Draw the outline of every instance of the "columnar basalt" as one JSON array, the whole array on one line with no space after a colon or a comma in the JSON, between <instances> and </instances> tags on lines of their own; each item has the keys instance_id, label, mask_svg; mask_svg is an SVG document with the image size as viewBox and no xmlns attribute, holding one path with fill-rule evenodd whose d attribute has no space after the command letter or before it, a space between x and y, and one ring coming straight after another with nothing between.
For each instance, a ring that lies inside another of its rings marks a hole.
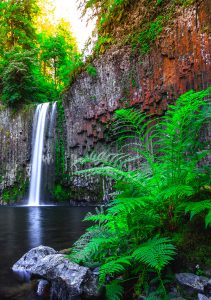
<instances>
[{"instance_id":1,"label":"columnar basalt","mask_svg":"<svg viewBox=\"0 0 211 300\"><path fill-rule=\"evenodd\" d=\"M1 106L0 109L0 196L3 190L16 186L18 190L22 188L22 185L28 181L28 177L30 166L31 137L32 129L32 123L34 110L34 106L29 106L16 112L12 109Z\"/></svg>"},{"instance_id":2,"label":"columnar basalt","mask_svg":"<svg viewBox=\"0 0 211 300\"><path fill-rule=\"evenodd\" d=\"M133 49L129 46L113 47L104 54L93 61L93 65L97 68L97 77L92 77L85 72L81 73L76 79L65 96L64 101L66 124L66 135L67 147L66 152L67 168L70 172L75 159L80 156L96 147L100 148L105 146L108 141L106 130L110 123L113 113L117 108L126 107L136 107L142 111L154 115L162 115L167 108L169 104L173 103L179 95L191 89L198 90L207 88L211 83L211 37L209 32L211 21L211 6L209 1L205 0L191 7L182 10L176 13L176 18L170 22L154 45L149 53L145 55L141 55L139 49Z\"/></svg>"}]
</instances>

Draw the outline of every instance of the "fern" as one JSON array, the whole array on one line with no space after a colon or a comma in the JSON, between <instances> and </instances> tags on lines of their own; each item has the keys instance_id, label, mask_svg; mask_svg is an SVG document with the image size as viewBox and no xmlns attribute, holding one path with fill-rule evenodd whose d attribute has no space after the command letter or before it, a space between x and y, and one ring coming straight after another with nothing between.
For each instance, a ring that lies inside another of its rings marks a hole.
<instances>
[{"instance_id":1,"label":"fern","mask_svg":"<svg viewBox=\"0 0 211 300\"><path fill-rule=\"evenodd\" d=\"M113 280L113 281L105 286L106 288L106 298L109 300L118 300L122 299L123 294L124 290L120 283L122 282L119 280Z\"/></svg>"},{"instance_id":2,"label":"fern","mask_svg":"<svg viewBox=\"0 0 211 300\"><path fill-rule=\"evenodd\" d=\"M181 96L174 105L170 105L166 115L154 124L150 117L131 109L117 111L112 131L117 140L120 151L112 154L108 151L88 155L78 161L79 170L75 171L77 175L103 176L111 178L115 183L114 187L115 191L112 195L113 199L106 209L98 209L95 214L88 214L85 220L94 222L96 225L89 228L85 234L75 243L70 258L86 265L92 264L100 266L100 284L105 285L107 298L117 300L122 298L124 281L131 276L140 276L143 268L150 278L152 271L156 272L160 283L159 293L166 299L164 283L161 278L161 271L172 261L176 251L175 247L167 236L173 237L182 224L189 226L185 213L190 213L192 219L196 215L201 214L205 219L206 226L211 226L211 207L208 195L210 191L209 184L209 172L208 167L198 164L205 158L208 153L204 143L199 143L198 138L201 128L207 121L210 115L208 104L204 99L208 94L209 90L195 93L191 91ZM120 274L123 280L114 280ZM107 284L107 278L112 279L111 283ZM159 232L162 236L154 236Z\"/></svg>"},{"instance_id":3,"label":"fern","mask_svg":"<svg viewBox=\"0 0 211 300\"><path fill-rule=\"evenodd\" d=\"M173 255L175 255L175 247L171 244L169 239L167 238L162 238L154 237L154 238L145 243L137 249L134 251L133 256L135 260L142 262L160 272L173 258Z\"/></svg>"},{"instance_id":4,"label":"fern","mask_svg":"<svg viewBox=\"0 0 211 300\"><path fill-rule=\"evenodd\" d=\"M121 258L116 259L115 257L113 258L109 258L110 261L104 264L100 267L100 271L99 282L102 286L105 282L106 278L108 275L111 276L118 275L124 273L127 268L131 265L131 257L129 256L124 257L124 256L119 257Z\"/></svg>"},{"instance_id":5,"label":"fern","mask_svg":"<svg viewBox=\"0 0 211 300\"><path fill-rule=\"evenodd\" d=\"M190 219L191 219L196 215L206 211L208 211L207 216L206 214L205 221L206 226L207 228L210 224L211 226L211 198L210 200L206 200L198 202L190 202L184 205L185 207L185 213L190 212Z\"/></svg>"}]
</instances>

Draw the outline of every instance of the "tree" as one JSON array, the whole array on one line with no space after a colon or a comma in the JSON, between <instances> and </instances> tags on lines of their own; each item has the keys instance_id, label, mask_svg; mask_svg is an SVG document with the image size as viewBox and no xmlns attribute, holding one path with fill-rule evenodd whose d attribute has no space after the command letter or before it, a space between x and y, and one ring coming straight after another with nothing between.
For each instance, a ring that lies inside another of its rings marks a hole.
<instances>
[{"instance_id":1,"label":"tree","mask_svg":"<svg viewBox=\"0 0 211 300\"><path fill-rule=\"evenodd\" d=\"M2 72L2 99L4 103L11 105L15 103L20 103L34 100L36 89L34 84L35 80L34 71L36 67L36 62L34 58L34 52L32 51L15 48L14 49L6 53L5 58L4 66Z\"/></svg>"},{"instance_id":2,"label":"tree","mask_svg":"<svg viewBox=\"0 0 211 300\"><path fill-rule=\"evenodd\" d=\"M33 20L39 10L36 0L2 0L0 4L0 29L1 27L0 36L0 45L1 51L7 51L11 50L14 46L20 46L24 49L29 50L33 48L35 42L36 36L36 32L35 28L33 24Z\"/></svg>"},{"instance_id":3,"label":"tree","mask_svg":"<svg viewBox=\"0 0 211 300\"><path fill-rule=\"evenodd\" d=\"M75 56L77 52L76 40L73 37L71 33L69 23L65 22L64 20L60 20L57 26L55 27L54 32L43 32L39 34L40 52L40 58L42 66L42 71L44 76L48 76L49 80L53 80L56 90L60 91L64 87L66 82L67 82L66 78L69 78L68 74L70 72L71 64L75 59Z\"/></svg>"}]
</instances>

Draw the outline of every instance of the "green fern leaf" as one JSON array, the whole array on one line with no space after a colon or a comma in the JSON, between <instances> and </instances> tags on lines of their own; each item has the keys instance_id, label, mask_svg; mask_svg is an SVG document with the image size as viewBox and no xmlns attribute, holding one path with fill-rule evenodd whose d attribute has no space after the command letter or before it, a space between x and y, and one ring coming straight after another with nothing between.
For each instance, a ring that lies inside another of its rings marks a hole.
<instances>
[{"instance_id":1,"label":"green fern leaf","mask_svg":"<svg viewBox=\"0 0 211 300\"><path fill-rule=\"evenodd\" d=\"M190 219L191 219L196 215L201 213L208 209L211 210L211 200L203 200L205 201L194 202L190 202L186 204L185 205L185 213L190 212ZM209 218L208 219L209 221Z\"/></svg>"},{"instance_id":2,"label":"green fern leaf","mask_svg":"<svg viewBox=\"0 0 211 300\"><path fill-rule=\"evenodd\" d=\"M111 276L124 273L127 267L131 265L131 257L129 256L123 256L118 259L112 260L102 265L100 268L99 282L101 285L104 284L105 280L106 280L106 276L110 275Z\"/></svg>"},{"instance_id":3,"label":"green fern leaf","mask_svg":"<svg viewBox=\"0 0 211 300\"><path fill-rule=\"evenodd\" d=\"M106 299L109 300L120 300L122 298L124 290L120 283L122 282L118 280L113 280L113 281L105 286L106 290Z\"/></svg>"},{"instance_id":4,"label":"green fern leaf","mask_svg":"<svg viewBox=\"0 0 211 300\"><path fill-rule=\"evenodd\" d=\"M205 218L205 223L206 227L211 226L211 208Z\"/></svg>"},{"instance_id":5,"label":"green fern leaf","mask_svg":"<svg viewBox=\"0 0 211 300\"><path fill-rule=\"evenodd\" d=\"M144 263L150 267L154 268L158 271L160 271L173 259L172 256L175 255L175 247L170 243L170 239L166 238L153 237L155 238L149 240L144 244L134 251L133 255L134 259Z\"/></svg>"}]
</instances>

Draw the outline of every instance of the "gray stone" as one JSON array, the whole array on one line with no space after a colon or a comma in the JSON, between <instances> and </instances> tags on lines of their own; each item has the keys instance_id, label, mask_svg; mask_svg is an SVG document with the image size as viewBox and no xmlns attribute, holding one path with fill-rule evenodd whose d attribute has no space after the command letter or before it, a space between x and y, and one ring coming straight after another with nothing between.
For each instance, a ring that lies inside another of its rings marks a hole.
<instances>
[{"instance_id":1,"label":"gray stone","mask_svg":"<svg viewBox=\"0 0 211 300\"><path fill-rule=\"evenodd\" d=\"M30 272L31 274L32 269L40 260L48 255L57 253L54 249L46 246L42 246L41 244L41 246L34 248L29 251L25 254L13 265L12 270L15 272L22 272L20 271Z\"/></svg>"},{"instance_id":2,"label":"gray stone","mask_svg":"<svg viewBox=\"0 0 211 300\"><path fill-rule=\"evenodd\" d=\"M204 293L204 288L207 283L208 283L209 279L205 277L201 276L198 276L191 273L179 273L177 274L176 275L176 279L178 283L183 289L183 291L189 296L193 296L198 294L196 293Z\"/></svg>"},{"instance_id":3,"label":"gray stone","mask_svg":"<svg viewBox=\"0 0 211 300\"><path fill-rule=\"evenodd\" d=\"M198 300L211 300L210 296L209 298L202 294L198 294Z\"/></svg>"},{"instance_id":4,"label":"gray stone","mask_svg":"<svg viewBox=\"0 0 211 300\"><path fill-rule=\"evenodd\" d=\"M210 297L211 297L211 278L207 283L204 288L205 292L206 295Z\"/></svg>"},{"instance_id":5,"label":"gray stone","mask_svg":"<svg viewBox=\"0 0 211 300\"><path fill-rule=\"evenodd\" d=\"M49 282L46 280L42 279L40 280L39 280L37 288L37 295L40 296L44 295L46 292L46 291L49 287Z\"/></svg>"},{"instance_id":6,"label":"gray stone","mask_svg":"<svg viewBox=\"0 0 211 300\"><path fill-rule=\"evenodd\" d=\"M39 277L43 278L51 283L50 294L51 299L68 300L74 300L84 298L93 299L99 295L98 282L98 276L96 275L88 268L80 266L77 264L70 261L62 254L57 253L54 249L47 247L40 246L31 250L22 257L13 267L13 271L26 271L30 273L34 277Z\"/></svg>"}]
</instances>

